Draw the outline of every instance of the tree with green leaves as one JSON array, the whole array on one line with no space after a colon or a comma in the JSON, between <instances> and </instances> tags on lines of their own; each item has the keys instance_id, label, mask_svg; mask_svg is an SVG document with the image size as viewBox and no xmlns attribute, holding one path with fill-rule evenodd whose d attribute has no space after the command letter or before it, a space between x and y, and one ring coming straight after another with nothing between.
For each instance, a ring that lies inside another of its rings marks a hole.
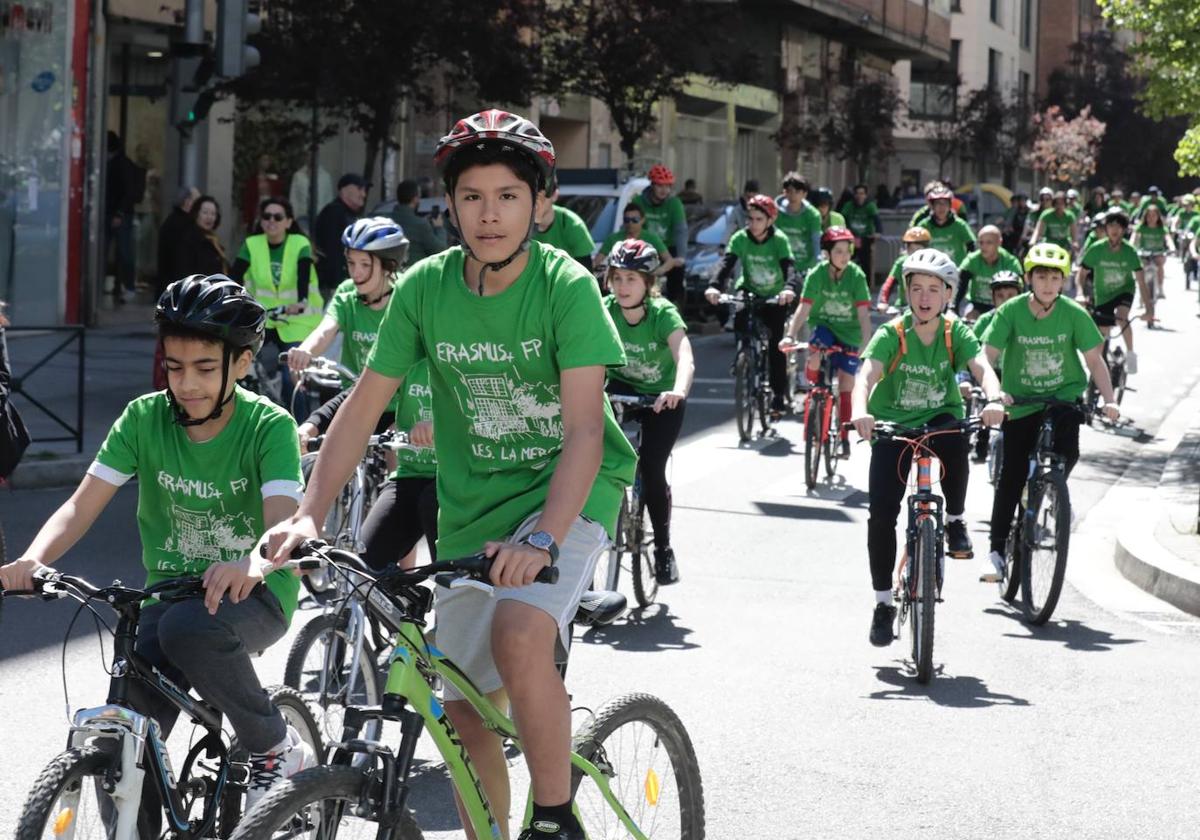
<instances>
[{"instance_id":1,"label":"tree with green leaves","mask_svg":"<svg viewBox=\"0 0 1200 840\"><path fill-rule=\"evenodd\" d=\"M1133 31L1138 36L1129 48L1135 58L1136 67L1146 81L1142 98L1147 113L1151 118L1183 117L1189 126L1174 150L1181 175L1200 175L1200 4L1175 0L1098 0L1105 16L1115 28Z\"/></svg>"},{"instance_id":2,"label":"tree with green leaves","mask_svg":"<svg viewBox=\"0 0 1200 840\"><path fill-rule=\"evenodd\" d=\"M892 76L873 77L858 71L848 85L843 86L832 96L828 110L815 118L824 151L840 160L849 161L855 166L857 181L864 183L869 181L871 162L888 158L894 150L894 133L901 118L902 97Z\"/></svg>"}]
</instances>

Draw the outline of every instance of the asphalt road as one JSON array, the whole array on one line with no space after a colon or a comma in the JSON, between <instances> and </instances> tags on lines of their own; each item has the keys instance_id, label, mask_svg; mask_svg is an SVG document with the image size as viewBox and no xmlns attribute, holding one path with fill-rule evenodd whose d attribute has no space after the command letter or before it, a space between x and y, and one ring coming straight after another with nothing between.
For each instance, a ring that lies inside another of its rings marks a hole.
<instances>
[{"instance_id":1,"label":"asphalt road","mask_svg":"<svg viewBox=\"0 0 1200 840\"><path fill-rule=\"evenodd\" d=\"M1084 430L1084 458L1072 480L1078 538L1064 595L1050 625L1033 629L998 599L995 586L977 583L979 561L949 561L944 603L938 607L934 682L922 687L912 678L902 642L880 651L866 641L873 601L865 554L867 450L857 445L839 481L805 492L799 422L784 420L777 436L739 447L732 423L731 336L722 335L698 341L699 371L683 437L673 458L674 535L684 581L662 594L662 603L577 639L568 683L577 704L591 707L628 690L658 694L682 716L696 744L706 794L709 837L818 837L1156 838L1195 837L1199 816L1200 623L1131 589L1112 569L1110 545L1085 538L1105 530L1086 516L1116 479L1158 481L1141 456L1186 384L1196 382L1200 343L1195 300L1175 283L1163 312L1164 330L1137 333L1141 370L1125 406L1135 426L1122 434ZM30 782L66 740L60 652L70 604L6 603L0 622L0 709L4 710L0 837L10 834ZM133 487L122 490L94 530L61 566L96 579L140 580ZM106 683L94 628L82 619L65 651L71 708L102 702ZM413 805L430 838L462 837L428 742ZM26 491L0 497L0 515L12 546L22 547L68 491ZM967 508L977 552L984 553L990 496L982 467L975 467ZM257 661L264 683L281 678L286 640Z\"/></svg>"}]
</instances>

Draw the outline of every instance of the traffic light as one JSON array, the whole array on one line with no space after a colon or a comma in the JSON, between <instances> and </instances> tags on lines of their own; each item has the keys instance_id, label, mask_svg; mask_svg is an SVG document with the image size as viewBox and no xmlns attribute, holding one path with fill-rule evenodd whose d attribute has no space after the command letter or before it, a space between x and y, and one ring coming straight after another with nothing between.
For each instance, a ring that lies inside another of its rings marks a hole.
<instances>
[{"instance_id":1,"label":"traffic light","mask_svg":"<svg viewBox=\"0 0 1200 840\"><path fill-rule=\"evenodd\" d=\"M225 78L236 78L260 63L260 55L256 48L246 43L247 38L261 31L261 17L257 14L250 12L248 0L218 0L218 12L215 51L217 76Z\"/></svg>"}]
</instances>

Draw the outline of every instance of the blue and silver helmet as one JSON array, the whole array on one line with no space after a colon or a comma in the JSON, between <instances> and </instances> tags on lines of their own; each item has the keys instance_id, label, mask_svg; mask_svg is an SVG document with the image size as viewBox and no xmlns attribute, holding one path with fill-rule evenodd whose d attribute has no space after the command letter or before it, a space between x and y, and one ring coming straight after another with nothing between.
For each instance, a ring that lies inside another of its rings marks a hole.
<instances>
[{"instance_id":1,"label":"blue and silver helmet","mask_svg":"<svg viewBox=\"0 0 1200 840\"><path fill-rule=\"evenodd\" d=\"M407 259L409 243L402 228L392 219L385 217L372 217L355 221L344 230L341 242L346 249L365 251L381 257L394 260L398 266L403 266Z\"/></svg>"}]
</instances>

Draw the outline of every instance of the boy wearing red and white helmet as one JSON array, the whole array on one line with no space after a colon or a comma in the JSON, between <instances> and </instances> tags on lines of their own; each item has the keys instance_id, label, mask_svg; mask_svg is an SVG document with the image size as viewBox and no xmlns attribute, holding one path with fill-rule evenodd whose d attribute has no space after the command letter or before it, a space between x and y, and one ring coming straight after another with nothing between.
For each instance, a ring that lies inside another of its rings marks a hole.
<instances>
[{"instance_id":1,"label":"boy wearing red and white helmet","mask_svg":"<svg viewBox=\"0 0 1200 840\"><path fill-rule=\"evenodd\" d=\"M687 258L687 221L685 208L679 197L672 194L675 177L672 171L663 164L656 164L649 169L648 176L651 185L632 199L645 213L645 229L667 243L673 258ZM677 302L683 298L684 268L678 264L667 272L666 297ZM665 262L668 255L661 255Z\"/></svg>"},{"instance_id":2,"label":"boy wearing red and white helmet","mask_svg":"<svg viewBox=\"0 0 1200 840\"><path fill-rule=\"evenodd\" d=\"M794 278L794 260L787 236L774 226L779 210L771 197L759 193L746 200L747 226L733 234L727 247L719 272L713 283L705 292L706 299L713 304L717 303L737 265L741 263L742 273L736 284L736 289L748 291L761 300L777 296L777 306L763 307L759 314L769 331L772 349L769 360L773 412L785 411L790 394L786 356L775 347L783 337L789 304L795 299ZM748 316L744 310L735 316L735 331L741 332Z\"/></svg>"},{"instance_id":3,"label":"boy wearing red and white helmet","mask_svg":"<svg viewBox=\"0 0 1200 840\"><path fill-rule=\"evenodd\" d=\"M580 840L585 836L572 812L570 776L570 704L555 661L565 655L570 623L600 555L608 549L625 487L632 482L637 456L615 422L603 392L606 370L626 364L626 357L612 321L605 315L593 275L565 253L532 240L556 167L553 146L529 120L501 110L488 110L460 120L437 146L435 161L445 183L448 211L463 244L429 257L407 273L394 293L363 375L331 426L300 511L270 536L273 558L279 563L305 538L315 537L330 505L356 465L377 419L413 365L428 359L436 432L439 558L462 558L482 551L493 559L491 596L471 587L437 591L438 646L499 706L511 703L532 779L534 824L521 838ZM445 709L474 763L497 816L509 813L507 768L502 743L453 687L445 687ZM539 571L550 564L558 568L557 584L533 583ZM508 837L507 824L491 824L491 835Z\"/></svg>"},{"instance_id":4,"label":"boy wearing red and white helmet","mask_svg":"<svg viewBox=\"0 0 1200 840\"><path fill-rule=\"evenodd\" d=\"M857 351L866 336L870 335L870 293L865 272L852 261L854 234L844 227L831 227L822 234L821 246L827 258L810 270L804 279L798 308L780 348L785 353L794 349L797 336L805 323L811 320L813 329L805 372L809 382L816 383L820 374L821 351L832 349L831 359L834 370L838 370L839 414L841 422L849 422L851 415L851 390L859 362ZM842 432L842 457L849 457L849 444L847 434Z\"/></svg>"}]
</instances>

